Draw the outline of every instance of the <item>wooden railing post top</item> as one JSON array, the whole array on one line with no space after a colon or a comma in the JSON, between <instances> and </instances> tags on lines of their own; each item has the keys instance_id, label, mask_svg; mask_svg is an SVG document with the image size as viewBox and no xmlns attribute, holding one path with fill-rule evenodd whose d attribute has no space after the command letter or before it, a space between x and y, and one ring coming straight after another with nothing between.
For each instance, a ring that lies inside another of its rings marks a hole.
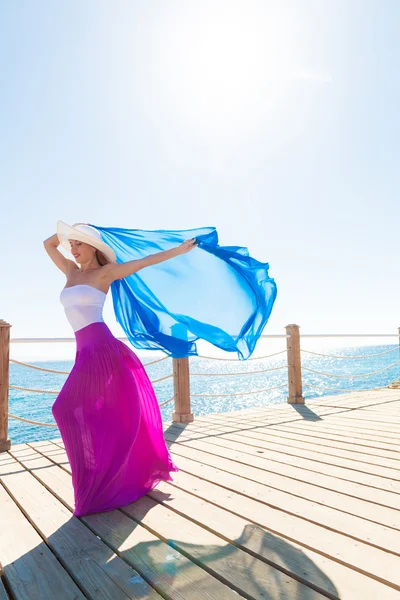
<instances>
[{"instance_id":1,"label":"wooden railing post top","mask_svg":"<svg viewBox=\"0 0 400 600\"><path fill-rule=\"evenodd\" d=\"M10 329L11 325L12 324L10 324L5 321L1 319L0 320L0 327L9 327Z\"/></svg>"},{"instance_id":2,"label":"wooden railing post top","mask_svg":"<svg viewBox=\"0 0 400 600\"><path fill-rule=\"evenodd\" d=\"M293 323L290 325L286 325L286 333L290 333L292 331L299 331L300 329L300 325L296 325Z\"/></svg>"}]
</instances>

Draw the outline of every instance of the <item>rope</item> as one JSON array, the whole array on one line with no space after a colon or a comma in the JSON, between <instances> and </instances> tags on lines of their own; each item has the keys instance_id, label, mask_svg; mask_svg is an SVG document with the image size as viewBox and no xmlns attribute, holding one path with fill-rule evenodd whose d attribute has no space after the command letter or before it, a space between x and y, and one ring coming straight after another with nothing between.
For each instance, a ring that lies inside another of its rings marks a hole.
<instances>
[{"instance_id":1,"label":"rope","mask_svg":"<svg viewBox=\"0 0 400 600\"><path fill-rule=\"evenodd\" d=\"M62 371L49 369L30 364L19 361L14 359L10 359L9 362L37 370L46 372L58 374L68 375L71 373L68 371ZM169 358L168 356L157 360L146 363L142 363L144 367L163 361Z\"/></svg>"},{"instance_id":2,"label":"rope","mask_svg":"<svg viewBox=\"0 0 400 600\"><path fill-rule=\"evenodd\" d=\"M56 427L58 426L55 424L44 423L31 420L27 419L8 413L8 417L9 417L28 423L34 424L39 426Z\"/></svg>"},{"instance_id":3,"label":"rope","mask_svg":"<svg viewBox=\"0 0 400 600\"><path fill-rule=\"evenodd\" d=\"M330 374L317 371L314 370L303 366L302 369L305 370L321 375L330 377L343 378L360 378L379 374L391 368L392 368L400 363L400 360L393 363L393 364L378 371L364 374L356 375L342 375Z\"/></svg>"},{"instance_id":4,"label":"rope","mask_svg":"<svg viewBox=\"0 0 400 600\"><path fill-rule=\"evenodd\" d=\"M151 365L168 359L170 357L168 356L162 358L146 363L144 363L144 365L145 367Z\"/></svg>"},{"instance_id":5,"label":"rope","mask_svg":"<svg viewBox=\"0 0 400 600\"><path fill-rule=\"evenodd\" d=\"M171 374L166 376L152 381L151 383L156 383L170 378L173 377L173 374Z\"/></svg>"},{"instance_id":6,"label":"rope","mask_svg":"<svg viewBox=\"0 0 400 600\"><path fill-rule=\"evenodd\" d=\"M331 355L323 354L307 350L301 349L301 351L306 353L330 358L347 359L366 359L384 355L394 351L394 350L398 350L398 346L394 348L383 352L371 355L361 356L343 356Z\"/></svg>"},{"instance_id":7,"label":"rope","mask_svg":"<svg viewBox=\"0 0 400 600\"><path fill-rule=\"evenodd\" d=\"M23 418L10 413L8 413L8 417L11 418L27 423L33 424L37 426L53 427L57 427L57 425L56 424L52 424L40 422L28 419ZM167 400L160 404L158 406L163 407L174 399L173 395L171 398Z\"/></svg>"},{"instance_id":8,"label":"rope","mask_svg":"<svg viewBox=\"0 0 400 600\"><path fill-rule=\"evenodd\" d=\"M19 386L11 385L8 386L12 389L35 393L43 393L57 395L59 394L59 391L46 390L36 389L27 388ZM173 373L169 375L152 381L152 383L156 383L170 378L173 377Z\"/></svg>"},{"instance_id":9,"label":"rope","mask_svg":"<svg viewBox=\"0 0 400 600\"><path fill-rule=\"evenodd\" d=\"M58 395L59 393L59 391L44 390L36 389L32 389L18 386L10 385L9 387L12 389L20 390L29 392L40 393L44 393Z\"/></svg>"},{"instance_id":10,"label":"rope","mask_svg":"<svg viewBox=\"0 0 400 600\"><path fill-rule=\"evenodd\" d=\"M175 396L172 396L171 398L167 400L162 403L159 404L160 407L163 407L164 406L173 400Z\"/></svg>"},{"instance_id":11,"label":"rope","mask_svg":"<svg viewBox=\"0 0 400 600\"><path fill-rule=\"evenodd\" d=\"M68 375L69 375L69 372L60 371L56 370L48 369L29 364L12 359L10 359L10 362L13 363L23 366L42 371L59 374Z\"/></svg>"},{"instance_id":12,"label":"rope","mask_svg":"<svg viewBox=\"0 0 400 600\"><path fill-rule=\"evenodd\" d=\"M265 356L260 357L256 357L247 359L247 361L254 360L260 360L265 359L282 354L288 352L285 350L278 352ZM230 361L239 362L238 359L222 358L213 357L201 355L199 355L198 358L215 360L224 361Z\"/></svg>"},{"instance_id":13,"label":"rope","mask_svg":"<svg viewBox=\"0 0 400 600\"><path fill-rule=\"evenodd\" d=\"M269 372L279 370L283 368L286 368L286 364L282 366L264 370L254 371L243 372L231 373L224 374L222 373L190 373L190 376L209 376L228 377L240 375L250 375Z\"/></svg>"},{"instance_id":14,"label":"rope","mask_svg":"<svg viewBox=\"0 0 400 600\"><path fill-rule=\"evenodd\" d=\"M287 386L287 384L285 384L278 386L249 392L226 394L195 394L191 393L190 395L194 397L227 397L240 396L249 395L270 391L280 389Z\"/></svg>"}]
</instances>

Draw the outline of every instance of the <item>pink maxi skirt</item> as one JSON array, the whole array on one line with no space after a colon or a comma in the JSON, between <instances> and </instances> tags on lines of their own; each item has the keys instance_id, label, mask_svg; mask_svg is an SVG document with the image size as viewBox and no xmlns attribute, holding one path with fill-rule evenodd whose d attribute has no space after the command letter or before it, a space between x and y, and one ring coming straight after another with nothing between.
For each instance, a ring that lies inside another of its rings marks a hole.
<instances>
[{"instance_id":1,"label":"pink maxi skirt","mask_svg":"<svg viewBox=\"0 0 400 600\"><path fill-rule=\"evenodd\" d=\"M139 358L125 345L115 338L105 323L93 323L76 332L77 351L75 364L51 409L60 431L71 467L75 502L74 516L81 516L97 512L109 511L129 504L144 495L161 481L172 480L170 472L179 470L173 463L165 442L160 411L153 387Z\"/></svg>"}]
</instances>

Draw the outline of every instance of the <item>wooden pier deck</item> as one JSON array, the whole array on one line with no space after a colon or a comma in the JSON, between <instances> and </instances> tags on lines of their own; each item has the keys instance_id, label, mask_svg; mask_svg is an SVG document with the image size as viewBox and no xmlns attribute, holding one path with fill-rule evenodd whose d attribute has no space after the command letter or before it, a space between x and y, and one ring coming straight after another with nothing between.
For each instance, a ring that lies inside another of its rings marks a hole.
<instances>
[{"instance_id":1,"label":"wooden pier deck","mask_svg":"<svg viewBox=\"0 0 400 600\"><path fill-rule=\"evenodd\" d=\"M165 434L180 472L175 474L173 483L161 483L155 491L121 510L79 518L72 517L73 495L68 461L60 439L15 445L6 453L0 454L0 559L1 567L0 600L68 600L77 599L226 600L243 598L269 600L321 600L325 597L346 600L400 600L400 389L330 396L304 405L284 405L199 417L190 425L165 424Z\"/></svg>"}]
</instances>

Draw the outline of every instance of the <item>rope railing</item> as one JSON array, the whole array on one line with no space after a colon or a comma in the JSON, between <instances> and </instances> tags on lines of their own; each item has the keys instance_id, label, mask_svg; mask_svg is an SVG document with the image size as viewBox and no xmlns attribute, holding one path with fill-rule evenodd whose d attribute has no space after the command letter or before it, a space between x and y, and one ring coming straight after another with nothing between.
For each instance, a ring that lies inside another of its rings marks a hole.
<instances>
[{"instance_id":1,"label":"rope railing","mask_svg":"<svg viewBox=\"0 0 400 600\"><path fill-rule=\"evenodd\" d=\"M322 376L346 379L361 378L376 375L386 371L400 364L400 359L394 363L384 368L374 372L361 374L345 375L341 375L321 372L307 367L302 367L303 370L311 372L315 374L322 375Z\"/></svg>"},{"instance_id":2,"label":"rope railing","mask_svg":"<svg viewBox=\"0 0 400 600\"><path fill-rule=\"evenodd\" d=\"M26 391L24 392L44 394L58 395L59 391L40 389L35 389L9 384L9 388L13 390ZM42 371L58 374L69 375L69 372L62 371L43 368L10 358L9 361L18 365L31 368ZM57 427L57 424L50 424L24 418L8 412L7 416L16 420L38 426ZM169 379L173 377L173 373L169 374L169 375L156 379L151 382L154 384ZM168 357L164 357L162 358L143 365L145 366L157 363L167 359ZM159 405L161 408L173 400L175 396L173 396Z\"/></svg>"},{"instance_id":3,"label":"rope railing","mask_svg":"<svg viewBox=\"0 0 400 600\"><path fill-rule=\"evenodd\" d=\"M8 417L17 420L38 426L53 427L57 428L57 425L55 424L44 423L42 422L32 420L20 417L10 413L8 413Z\"/></svg>"},{"instance_id":4,"label":"rope railing","mask_svg":"<svg viewBox=\"0 0 400 600\"><path fill-rule=\"evenodd\" d=\"M162 407L166 405L172 401L173 399L174 401L175 396L172 396L172 397L165 401L161 403L159 403L159 406Z\"/></svg>"},{"instance_id":5,"label":"rope railing","mask_svg":"<svg viewBox=\"0 0 400 600\"><path fill-rule=\"evenodd\" d=\"M333 391L341 393L353 393L357 390L351 389L335 388L324 386L305 383L303 387L307 387L315 389L319 389L329 391ZM381 387L368 388L368 390L361 390L364 391L382 390L390 387L393 383L397 383L395 382L397 381L393 382L387 386Z\"/></svg>"},{"instance_id":6,"label":"rope railing","mask_svg":"<svg viewBox=\"0 0 400 600\"><path fill-rule=\"evenodd\" d=\"M217 394L203 394L191 393L191 397L235 397L248 395L252 395L260 393L272 391L286 387L287 387L287 383L281 385L262 389L248 392L244 392L224 394L219 393Z\"/></svg>"},{"instance_id":7,"label":"rope railing","mask_svg":"<svg viewBox=\"0 0 400 600\"><path fill-rule=\"evenodd\" d=\"M390 349L383 352L370 355L347 356L332 355L314 352L315 351L310 351L305 349L301 349L301 352L318 356L329 358L340 359L344 360L357 359L368 359L373 358L391 353L399 350L398 346Z\"/></svg>"},{"instance_id":8,"label":"rope railing","mask_svg":"<svg viewBox=\"0 0 400 600\"><path fill-rule=\"evenodd\" d=\"M321 389L330 391L334 391L342 393L344 392L347 393L352 393L356 390L352 389L334 388L323 386L307 383L305 383L304 386L317 389ZM395 387L395 384L399 384L400 387L400 378L397 378L385 386L380 386L372 388L372 390L382 390L392 386Z\"/></svg>"},{"instance_id":9,"label":"rope railing","mask_svg":"<svg viewBox=\"0 0 400 600\"><path fill-rule=\"evenodd\" d=\"M20 386L12 385L10 383L9 387L10 389L14 389L28 392L33 393L50 394L55 395L59 394L59 391L48 390L42 389L33 389ZM151 381L153 384L156 383L166 380L173 377L172 373L164 377L156 379Z\"/></svg>"},{"instance_id":10,"label":"rope railing","mask_svg":"<svg viewBox=\"0 0 400 600\"><path fill-rule=\"evenodd\" d=\"M27 392L34 393L47 394L58 395L60 391L46 390L36 389L26 388L21 386L11 385L10 383L9 387L10 389L14 389Z\"/></svg>"},{"instance_id":11,"label":"rope railing","mask_svg":"<svg viewBox=\"0 0 400 600\"><path fill-rule=\"evenodd\" d=\"M285 334L260 336L265 339L286 339L286 349L272 352L262 356L252 356L248 361L266 360L286 354L287 363L262 369L250 370L241 369L236 372L228 372L202 373L195 369L191 374L190 367L192 359L166 356L144 363L144 368L172 358L173 372L152 380L153 385L172 379L174 384L174 395L159 404L160 408L174 402L173 421L187 423L194 419L191 410L191 399L229 398L233 397L237 398L288 390L287 402L294 404L304 404L303 388L322 392L351 393L357 388L347 389L332 386L318 380L319 377L334 378L338 380L338 387L343 379L353 381L380 375L400 365L400 359L372 372L358 374L338 373L329 373L301 364L301 356L312 356L329 359L352 360L371 359L383 357L396 351L397 347L366 355L351 355L345 356L319 352L301 348L299 326L295 325L287 325ZM45 343L76 342L75 338L9 338L10 325L0 320L0 373L3 373L3 381L0 381L0 452L9 448L10 442L7 437L8 418L35 425L46 427L57 427L56 423L46 423L23 417L8 412L8 389L29 393L55 395L60 392L49 389L37 389L10 384L8 379L9 363L53 374L69 375L69 371L57 370L9 358L10 343ZM191 377L211 377L229 378L233 385L232 377L247 377L251 375L265 375L266 386L259 389L244 388L245 392L227 384L225 388L213 385L207 390L207 381L203 388L190 390ZM328 333L316 334L302 334L301 338L374 338L383 337L400 339L400 328L398 333L332 334ZM195 358L235 363L235 367L240 362L237 358L201 355ZM286 368L288 376L287 382L274 384L274 378L269 380L269 374L277 373ZM390 383L376 389L384 389L388 387L400 387L400 377ZM302 380L302 370L318 377L310 377L310 383ZM125 342L128 338L117 338ZM385 378L378 379L379 383Z\"/></svg>"},{"instance_id":12,"label":"rope railing","mask_svg":"<svg viewBox=\"0 0 400 600\"><path fill-rule=\"evenodd\" d=\"M270 372L285 369L286 365L281 366L263 370L253 371L240 372L230 373L192 373L191 371L191 376L206 376L211 377L215 376L222 377L229 377L236 376L251 375Z\"/></svg>"},{"instance_id":13,"label":"rope railing","mask_svg":"<svg viewBox=\"0 0 400 600\"><path fill-rule=\"evenodd\" d=\"M27 363L13 359L9 359L9 362L15 364L36 370L57 374L69 375L71 371L63 371L50 369ZM146 367L160 362L168 359L170 357L166 356L156 360L143 364L144 367Z\"/></svg>"},{"instance_id":14,"label":"rope railing","mask_svg":"<svg viewBox=\"0 0 400 600\"><path fill-rule=\"evenodd\" d=\"M68 371L63 371L50 369L22 362L14 359L10 359L10 363L16 364L22 366L36 370L57 374L69 375L71 373Z\"/></svg>"},{"instance_id":15,"label":"rope railing","mask_svg":"<svg viewBox=\"0 0 400 600\"><path fill-rule=\"evenodd\" d=\"M151 381L152 384L157 383L168 379L173 378L173 373L172 373L168 375Z\"/></svg>"}]
</instances>

